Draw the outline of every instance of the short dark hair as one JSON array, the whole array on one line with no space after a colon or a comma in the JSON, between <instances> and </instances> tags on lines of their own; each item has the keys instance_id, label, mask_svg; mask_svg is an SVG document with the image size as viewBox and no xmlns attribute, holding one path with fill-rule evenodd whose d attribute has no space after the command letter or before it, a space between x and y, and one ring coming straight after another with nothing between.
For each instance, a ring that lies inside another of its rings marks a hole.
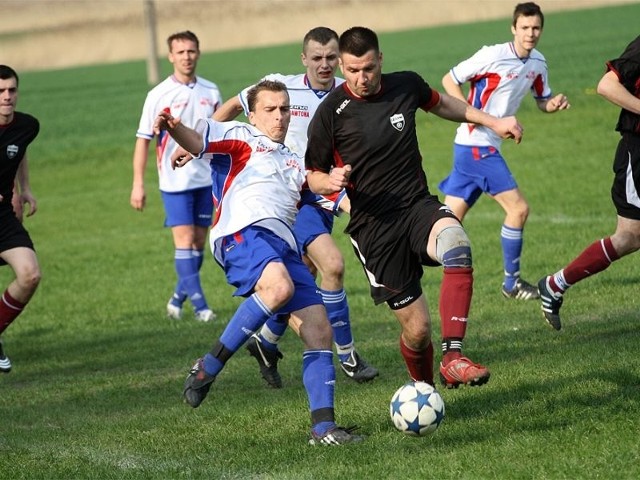
<instances>
[{"instance_id":1,"label":"short dark hair","mask_svg":"<svg viewBox=\"0 0 640 480\"><path fill-rule=\"evenodd\" d=\"M247 93L247 100L248 108L250 112L255 112L255 106L257 102L257 97L260 92L263 91L281 92L282 91L288 94L287 88L285 84L279 81L269 80L263 80L258 83L249 89Z\"/></svg>"},{"instance_id":2,"label":"short dark hair","mask_svg":"<svg viewBox=\"0 0 640 480\"><path fill-rule=\"evenodd\" d=\"M8 79L15 78L16 80L16 85L17 87L19 83L19 79L18 75L14 69L6 65L0 65L0 79L6 80Z\"/></svg>"},{"instance_id":3,"label":"short dark hair","mask_svg":"<svg viewBox=\"0 0 640 480\"><path fill-rule=\"evenodd\" d=\"M544 16L540 7L536 3L532 2L523 3L517 4L514 10L513 17L512 25L515 27L517 23L517 19L521 16L529 17L532 16L539 16L541 21L541 27L544 27Z\"/></svg>"},{"instance_id":4,"label":"short dark hair","mask_svg":"<svg viewBox=\"0 0 640 480\"><path fill-rule=\"evenodd\" d=\"M360 57L372 50L379 54L379 44L377 34L369 28L356 26L349 29L342 33L339 39L339 49L341 53L347 53L355 56Z\"/></svg>"},{"instance_id":5,"label":"short dark hair","mask_svg":"<svg viewBox=\"0 0 640 480\"><path fill-rule=\"evenodd\" d=\"M339 41L339 37L337 33L333 30L327 27L320 26L312 29L305 35L303 40L302 51L306 51L306 47L310 41L315 41L319 43L324 46L328 44L332 40Z\"/></svg>"},{"instance_id":6,"label":"short dark hair","mask_svg":"<svg viewBox=\"0 0 640 480\"><path fill-rule=\"evenodd\" d=\"M176 40L182 40L193 41L196 45L197 50L199 51L199 40L197 36L193 32L186 30L187 31L178 32L171 35L167 38L167 43L170 53L172 50L172 42Z\"/></svg>"}]
</instances>

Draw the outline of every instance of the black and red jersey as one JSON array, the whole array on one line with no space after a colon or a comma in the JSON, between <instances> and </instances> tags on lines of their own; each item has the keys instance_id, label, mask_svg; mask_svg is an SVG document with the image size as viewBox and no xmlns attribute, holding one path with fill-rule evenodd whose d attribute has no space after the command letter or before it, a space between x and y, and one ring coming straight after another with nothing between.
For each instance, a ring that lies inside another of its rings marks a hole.
<instances>
[{"instance_id":1,"label":"black and red jersey","mask_svg":"<svg viewBox=\"0 0 640 480\"><path fill-rule=\"evenodd\" d=\"M327 173L334 166L352 165L352 172L347 190L351 203L350 223L346 231L353 232L361 225L373 220L381 221L412 204L417 198L429 195L426 175L423 169L416 131L416 111L420 108L427 110L439 100L439 95L416 72L397 72L382 75L380 92L372 97L360 98L353 95L345 84L330 93L320 105L310 124L308 134L308 145L305 158L306 168Z\"/></svg>"},{"instance_id":2,"label":"black and red jersey","mask_svg":"<svg viewBox=\"0 0 640 480\"><path fill-rule=\"evenodd\" d=\"M18 167L26 152L28 145L35 139L39 132L39 121L31 115L19 112L14 112L14 116L12 122L6 125L0 125L0 194L4 197L5 201L11 201L14 183Z\"/></svg>"},{"instance_id":3,"label":"black and red jersey","mask_svg":"<svg viewBox=\"0 0 640 480\"><path fill-rule=\"evenodd\" d=\"M631 93L636 97L640 99L640 36L630 43L620 57L607 62L607 69L615 72L618 77L621 84ZM622 109L616 126L616 130L622 133L634 133L640 136L640 115L629 111L625 109Z\"/></svg>"}]
</instances>

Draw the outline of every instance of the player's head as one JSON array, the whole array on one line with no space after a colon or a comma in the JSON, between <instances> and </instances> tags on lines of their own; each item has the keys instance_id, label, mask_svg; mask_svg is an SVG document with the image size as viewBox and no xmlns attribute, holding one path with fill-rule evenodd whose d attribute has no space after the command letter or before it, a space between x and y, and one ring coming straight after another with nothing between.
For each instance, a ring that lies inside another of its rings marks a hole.
<instances>
[{"instance_id":1,"label":"player's head","mask_svg":"<svg viewBox=\"0 0 640 480\"><path fill-rule=\"evenodd\" d=\"M13 118L14 111L17 103L19 78L18 75L14 69L6 65L0 65L0 124L8 124Z\"/></svg>"},{"instance_id":2,"label":"player's head","mask_svg":"<svg viewBox=\"0 0 640 480\"><path fill-rule=\"evenodd\" d=\"M249 89L247 93L247 102L249 110L249 122L274 141L283 143L286 136L290 120L290 103L287 88L282 82L269 80L263 80L258 83Z\"/></svg>"},{"instance_id":3,"label":"player's head","mask_svg":"<svg viewBox=\"0 0 640 480\"><path fill-rule=\"evenodd\" d=\"M194 78L197 64L200 54L199 45L199 41L196 35L190 31L183 31L172 34L167 38L167 42L169 50L168 59L172 63L174 70L174 75L181 81L186 83Z\"/></svg>"},{"instance_id":4,"label":"player's head","mask_svg":"<svg viewBox=\"0 0 640 480\"><path fill-rule=\"evenodd\" d=\"M338 45L339 37L335 31L326 27L315 27L304 36L301 57L302 63L306 68L306 74L312 88L320 90L329 90L333 87L335 74L338 66Z\"/></svg>"},{"instance_id":5,"label":"player's head","mask_svg":"<svg viewBox=\"0 0 640 480\"><path fill-rule=\"evenodd\" d=\"M540 8L536 3L530 2L517 4L514 10L511 30L514 36L514 46L519 56L524 57L529 56L530 52L536 47L541 35L544 24L544 16Z\"/></svg>"},{"instance_id":6,"label":"player's head","mask_svg":"<svg viewBox=\"0 0 640 480\"><path fill-rule=\"evenodd\" d=\"M376 94L380 88L382 64L382 52L380 52L378 38L375 32L365 27L353 27L343 32L339 39L340 59L340 67L348 87L356 96L365 97Z\"/></svg>"}]
</instances>

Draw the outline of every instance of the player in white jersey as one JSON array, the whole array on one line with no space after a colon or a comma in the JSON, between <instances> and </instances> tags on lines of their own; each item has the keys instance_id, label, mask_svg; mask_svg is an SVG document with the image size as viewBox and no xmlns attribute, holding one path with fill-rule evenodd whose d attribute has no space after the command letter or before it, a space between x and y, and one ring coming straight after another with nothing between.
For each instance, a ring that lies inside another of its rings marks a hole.
<instances>
[{"instance_id":1,"label":"player in white jersey","mask_svg":"<svg viewBox=\"0 0 640 480\"><path fill-rule=\"evenodd\" d=\"M340 210L349 211L348 199L344 193L328 198L317 195L305 188L294 228L296 238L304 253L306 263L313 272L320 271L320 289L334 333L334 341L343 372L350 378L358 382L365 382L377 377L378 371L364 360L355 349L350 320L348 303L343 284L344 270L344 260L341 252L332 237L333 217ZM303 157L306 151L308 126L318 107L328 93L343 83L343 79L335 77L338 61L338 35L331 29L317 26L306 34L303 41L301 59L307 71L303 74L291 75L271 74L262 78L283 82L287 87L291 104L291 121L285 143L292 150ZM260 333L255 335L247 344L247 349L258 361L263 378L274 388L282 388L282 380L277 368L277 362L282 355L277 346L287 327L286 318L275 317L266 322ZM243 112L248 115L247 93L251 87L247 87L235 97L228 100L214 115L214 120L225 121L233 119Z\"/></svg>"},{"instance_id":2,"label":"player in white jersey","mask_svg":"<svg viewBox=\"0 0 640 480\"><path fill-rule=\"evenodd\" d=\"M535 48L541 36L544 24L544 15L537 4L530 2L518 4L514 10L512 26L513 42L484 47L474 54L451 69L443 78L442 82L447 93L465 101L461 85L469 81L470 89L466 101L473 106L497 117L504 117L514 115L525 95L531 91L540 111L551 113L571 108L567 99L562 93L553 96L548 83L547 64L543 55ZM498 202L505 212L505 219L501 229L501 241L503 253L504 278L501 291L504 297L523 300L539 298L538 288L520 278L520 260L523 244L523 229L529 213L529 207L506 163L500 152L501 138L485 127L464 123L459 126L454 142L454 163L452 171L438 186L445 195L445 202L461 221L483 192Z\"/></svg>"},{"instance_id":3,"label":"player in white jersey","mask_svg":"<svg viewBox=\"0 0 640 480\"><path fill-rule=\"evenodd\" d=\"M159 184L166 215L164 226L171 228L174 245L174 261L178 279L174 292L166 307L168 318L181 319L182 307L187 298L192 302L196 320L208 322L214 319L216 315L209 307L202 288L199 273L203 260L204 247L208 230L211 224L213 208L211 196L211 179L208 167L199 163L189 164L183 169L175 171L171 168L171 156L179 146L165 131L157 136L156 156ZM196 68L200 53L198 39L191 31L175 33L168 38L169 58L174 70L173 74L151 90L146 98L141 115L133 158L133 184L130 201L132 207L142 212L146 204L144 180L150 142L154 137L153 124L158 112L165 110L180 118L185 125L192 127L197 119L210 117L222 102L219 90L215 84L196 75Z\"/></svg>"},{"instance_id":4,"label":"player in white jersey","mask_svg":"<svg viewBox=\"0 0 640 480\"><path fill-rule=\"evenodd\" d=\"M310 444L338 444L356 442L363 439L336 425L334 411L335 370L331 345L332 333L323 303L311 274L303 262L292 230L302 187L306 179L303 158L294 153L283 144L290 118L289 96L285 85L279 82L262 81L248 92L249 120L251 125L241 122L217 122L211 119L199 121L195 130L182 125L168 113L162 111L156 121L156 128L167 130L187 151L198 157L190 163L210 163L216 212L210 240L215 257L223 267L229 283L237 288L234 294L246 298L240 305L209 353L199 359L191 370L185 383L184 395L186 402L196 409L204 400L212 384L230 358L268 318L276 314L291 315L299 326L298 332L305 346L303 357L303 382L307 391L312 423ZM176 157L178 167L189 160Z\"/></svg>"}]
</instances>

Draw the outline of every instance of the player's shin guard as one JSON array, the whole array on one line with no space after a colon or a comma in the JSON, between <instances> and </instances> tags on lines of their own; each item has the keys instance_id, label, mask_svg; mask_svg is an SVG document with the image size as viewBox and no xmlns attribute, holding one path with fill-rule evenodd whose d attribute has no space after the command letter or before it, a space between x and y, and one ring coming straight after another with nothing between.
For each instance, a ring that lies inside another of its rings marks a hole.
<instances>
[{"instance_id":1,"label":"player's shin guard","mask_svg":"<svg viewBox=\"0 0 640 480\"><path fill-rule=\"evenodd\" d=\"M433 371L433 358L434 354L432 342L430 342L426 349L421 351L418 351L408 348L401 336L400 341L400 350L411 378L416 381L423 381L434 386Z\"/></svg>"},{"instance_id":2,"label":"player's shin guard","mask_svg":"<svg viewBox=\"0 0 640 480\"><path fill-rule=\"evenodd\" d=\"M193 305L195 310L198 311L208 308L200 280L199 271L199 264L201 264L201 256L194 256L194 251L190 249L175 248L175 266L178 277L178 285L176 288L176 294L181 297L186 294Z\"/></svg>"},{"instance_id":3,"label":"player's shin guard","mask_svg":"<svg viewBox=\"0 0 640 480\"><path fill-rule=\"evenodd\" d=\"M240 305L224 330L220 338L221 342L229 349L234 352L238 350L248 339L251 335L261 327L273 313L262 301L256 292L240 304Z\"/></svg>"},{"instance_id":4,"label":"player's shin guard","mask_svg":"<svg viewBox=\"0 0 640 480\"><path fill-rule=\"evenodd\" d=\"M334 340L337 350L338 357L341 362L348 360L349 356L353 350L353 338L351 330L349 314L349 309L346 297L346 292L342 289L336 291L332 291L320 289L322 297L333 332Z\"/></svg>"},{"instance_id":5,"label":"player's shin guard","mask_svg":"<svg viewBox=\"0 0 640 480\"><path fill-rule=\"evenodd\" d=\"M564 268L563 273L566 284L564 290L570 286L590 276L600 272L609 267L611 263L621 258L613 246L610 237L596 241L589 246L577 257L568 265Z\"/></svg>"},{"instance_id":6,"label":"player's shin guard","mask_svg":"<svg viewBox=\"0 0 640 480\"><path fill-rule=\"evenodd\" d=\"M440 310L442 338L448 338L452 337L459 338L464 338L466 331L467 319L470 308L473 289L473 268L445 268L440 291L439 309Z\"/></svg>"},{"instance_id":7,"label":"player's shin guard","mask_svg":"<svg viewBox=\"0 0 640 480\"><path fill-rule=\"evenodd\" d=\"M19 302L10 295L7 288L0 299L0 334L21 314L26 305L26 303Z\"/></svg>"},{"instance_id":8,"label":"player's shin guard","mask_svg":"<svg viewBox=\"0 0 640 480\"><path fill-rule=\"evenodd\" d=\"M260 338L262 345L266 348L274 351L278 349L277 345L287 329L288 323L287 324L288 315L274 315L268 318L266 322L262 327L258 335Z\"/></svg>"},{"instance_id":9,"label":"player's shin guard","mask_svg":"<svg viewBox=\"0 0 640 480\"><path fill-rule=\"evenodd\" d=\"M316 434L322 435L335 426L334 407L335 368L333 364L333 352L325 350L306 350L303 354L303 382L307 392L313 429Z\"/></svg>"},{"instance_id":10,"label":"player's shin guard","mask_svg":"<svg viewBox=\"0 0 640 480\"><path fill-rule=\"evenodd\" d=\"M501 231L501 241L503 256L504 280L504 289L508 292L513 290L517 281L520 276L520 261L523 245L523 229L519 228L514 228L503 225Z\"/></svg>"}]
</instances>

